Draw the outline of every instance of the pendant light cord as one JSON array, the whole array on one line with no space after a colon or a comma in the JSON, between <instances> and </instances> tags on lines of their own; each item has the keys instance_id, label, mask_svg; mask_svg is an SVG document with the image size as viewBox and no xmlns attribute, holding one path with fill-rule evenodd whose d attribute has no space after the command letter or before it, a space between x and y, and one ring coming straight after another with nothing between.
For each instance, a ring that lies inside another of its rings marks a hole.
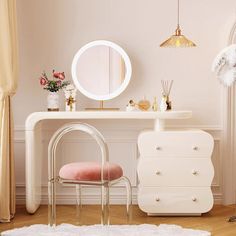
<instances>
[{"instance_id":1,"label":"pendant light cord","mask_svg":"<svg viewBox=\"0 0 236 236\"><path fill-rule=\"evenodd\" d=\"M185 37L182 33L180 27L180 0L177 0L177 27L174 34L161 44L160 43L160 47L175 47L173 48L182 47L195 47L196 45L195 43Z\"/></svg>"},{"instance_id":2,"label":"pendant light cord","mask_svg":"<svg viewBox=\"0 0 236 236\"><path fill-rule=\"evenodd\" d=\"M178 1L178 6L177 10L178 8L177 19L177 25L179 28L179 17L180 19L179 14L180 7L179 4L180 6L179 0Z\"/></svg>"}]
</instances>

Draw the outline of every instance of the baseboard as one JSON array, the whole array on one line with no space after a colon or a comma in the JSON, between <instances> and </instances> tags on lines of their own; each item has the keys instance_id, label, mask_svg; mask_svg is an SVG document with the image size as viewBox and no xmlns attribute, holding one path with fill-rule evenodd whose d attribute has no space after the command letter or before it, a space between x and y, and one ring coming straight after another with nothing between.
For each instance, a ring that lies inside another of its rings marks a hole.
<instances>
[{"instance_id":1,"label":"baseboard","mask_svg":"<svg viewBox=\"0 0 236 236\"><path fill-rule=\"evenodd\" d=\"M123 187L118 187L114 189L114 191L110 193L110 203L116 205L125 204L126 202L125 188ZM97 190L96 192L94 189L90 188L90 189L83 191L84 193L82 196L82 203L85 204L100 204L100 195ZM75 194L73 192L65 191L57 193L57 203L60 204L72 205L75 204ZM21 185L20 184L17 188L16 200L16 204L21 205L26 203L25 198L25 186ZM214 204L218 205L223 203L222 202L222 194L218 193L214 193L216 194L213 194L214 198ZM48 200L48 197L46 189L48 189L44 186L43 185L42 194L42 204L47 204ZM137 204L137 188L135 187L134 186L132 196L132 200L133 204Z\"/></svg>"}]
</instances>

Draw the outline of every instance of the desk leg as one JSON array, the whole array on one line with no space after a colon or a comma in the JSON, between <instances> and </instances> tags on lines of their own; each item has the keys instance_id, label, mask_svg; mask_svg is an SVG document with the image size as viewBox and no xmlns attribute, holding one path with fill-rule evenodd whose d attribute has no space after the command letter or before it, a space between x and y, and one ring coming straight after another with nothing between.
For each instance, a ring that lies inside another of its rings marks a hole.
<instances>
[{"instance_id":1,"label":"desk leg","mask_svg":"<svg viewBox=\"0 0 236 236\"><path fill-rule=\"evenodd\" d=\"M42 172L41 168L42 164L41 165L42 159L42 150L41 129L41 125L37 124L34 130L27 130L25 139L26 145L26 162L25 160L26 166L26 208L29 214L34 214L40 205L41 201L41 172Z\"/></svg>"},{"instance_id":2,"label":"desk leg","mask_svg":"<svg viewBox=\"0 0 236 236\"><path fill-rule=\"evenodd\" d=\"M155 119L154 124L154 130L157 131L163 131L165 128L165 120L163 119Z\"/></svg>"}]
</instances>

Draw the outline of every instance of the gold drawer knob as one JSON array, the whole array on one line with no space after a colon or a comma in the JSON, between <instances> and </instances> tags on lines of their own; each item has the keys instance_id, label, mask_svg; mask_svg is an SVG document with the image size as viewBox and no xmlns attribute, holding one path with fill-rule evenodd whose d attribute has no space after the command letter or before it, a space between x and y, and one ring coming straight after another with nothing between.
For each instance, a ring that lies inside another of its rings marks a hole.
<instances>
[{"instance_id":1,"label":"gold drawer knob","mask_svg":"<svg viewBox=\"0 0 236 236\"><path fill-rule=\"evenodd\" d=\"M196 146L194 146L192 147L194 151L198 151L196 150L200 149Z\"/></svg>"},{"instance_id":2,"label":"gold drawer knob","mask_svg":"<svg viewBox=\"0 0 236 236\"><path fill-rule=\"evenodd\" d=\"M192 197L192 201L195 202L197 201L197 198L196 197Z\"/></svg>"},{"instance_id":3,"label":"gold drawer knob","mask_svg":"<svg viewBox=\"0 0 236 236\"><path fill-rule=\"evenodd\" d=\"M192 174L195 175L199 174L198 173L198 171L196 170L192 170Z\"/></svg>"},{"instance_id":4,"label":"gold drawer knob","mask_svg":"<svg viewBox=\"0 0 236 236\"><path fill-rule=\"evenodd\" d=\"M160 175L162 173L160 171L156 171L156 175Z\"/></svg>"},{"instance_id":5,"label":"gold drawer knob","mask_svg":"<svg viewBox=\"0 0 236 236\"><path fill-rule=\"evenodd\" d=\"M159 202L160 200L160 198L158 196L156 199L156 202Z\"/></svg>"},{"instance_id":6,"label":"gold drawer knob","mask_svg":"<svg viewBox=\"0 0 236 236\"><path fill-rule=\"evenodd\" d=\"M162 147L158 146L157 145L156 150L160 151L162 149L160 148Z\"/></svg>"}]
</instances>

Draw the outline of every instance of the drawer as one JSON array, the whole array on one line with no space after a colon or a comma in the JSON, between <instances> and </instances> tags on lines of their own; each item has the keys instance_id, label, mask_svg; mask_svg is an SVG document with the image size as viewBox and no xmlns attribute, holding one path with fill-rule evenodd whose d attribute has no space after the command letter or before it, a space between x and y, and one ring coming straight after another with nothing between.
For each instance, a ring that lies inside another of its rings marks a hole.
<instances>
[{"instance_id":1,"label":"drawer","mask_svg":"<svg viewBox=\"0 0 236 236\"><path fill-rule=\"evenodd\" d=\"M138 204L141 210L148 213L153 214L199 214L207 212L212 209L213 205L213 196L210 188L205 187L201 188L190 188L184 187L186 188L178 187L158 187L154 188L150 187L140 187L138 191Z\"/></svg>"},{"instance_id":2,"label":"drawer","mask_svg":"<svg viewBox=\"0 0 236 236\"><path fill-rule=\"evenodd\" d=\"M140 157L137 168L137 171L140 185L147 186L186 186L190 187L193 186L206 187L211 186L212 181L214 176L214 170L213 165L210 158L144 158Z\"/></svg>"},{"instance_id":3,"label":"drawer","mask_svg":"<svg viewBox=\"0 0 236 236\"><path fill-rule=\"evenodd\" d=\"M170 157L207 157L211 156L213 149L214 142L211 135L203 131L199 130L193 131L149 131L143 132L139 135L138 140L138 146L140 154L143 156Z\"/></svg>"}]
</instances>

